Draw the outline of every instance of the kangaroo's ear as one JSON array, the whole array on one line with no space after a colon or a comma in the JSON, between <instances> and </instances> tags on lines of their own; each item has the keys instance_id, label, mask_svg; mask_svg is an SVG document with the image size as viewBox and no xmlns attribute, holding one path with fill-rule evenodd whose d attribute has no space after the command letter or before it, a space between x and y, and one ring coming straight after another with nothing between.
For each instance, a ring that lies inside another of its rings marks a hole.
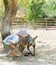
<instances>
[{"instance_id":1,"label":"kangaroo's ear","mask_svg":"<svg viewBox=\"0 0 56 65\"><path fill-rule=\"evenodd\" d=\"M39 36L34 37L37 38Z\"/></svg>"},{"instance_id":2,"label":"kangaroo's ear","mask_svg":"<svg viewBox=\"0 0 56 65\"><path fill-rule=\"evenodd\" d=\"M34 39L35 40L38 36L35 36Z\"/></svg>"}]
</instances>

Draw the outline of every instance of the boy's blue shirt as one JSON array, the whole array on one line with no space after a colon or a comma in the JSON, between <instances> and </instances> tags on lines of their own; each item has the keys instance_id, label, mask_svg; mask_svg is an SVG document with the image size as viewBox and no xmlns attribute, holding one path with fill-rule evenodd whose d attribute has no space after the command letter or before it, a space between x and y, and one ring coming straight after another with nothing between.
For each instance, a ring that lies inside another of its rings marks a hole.
<instances>
[{"instance_id":1,"label":"boy's blue shirt","mask_svg":"<svg viewBox=\"0 0 56 65\"><path fill-rule=\"evenodd\" d=\"M15 44L15 43L19 42L19 36L17 34L13 34L11 35L10 35L3 40L3 43L7 45L11 44L9 43L11 42Z\"/></svg>"}]
</instances>

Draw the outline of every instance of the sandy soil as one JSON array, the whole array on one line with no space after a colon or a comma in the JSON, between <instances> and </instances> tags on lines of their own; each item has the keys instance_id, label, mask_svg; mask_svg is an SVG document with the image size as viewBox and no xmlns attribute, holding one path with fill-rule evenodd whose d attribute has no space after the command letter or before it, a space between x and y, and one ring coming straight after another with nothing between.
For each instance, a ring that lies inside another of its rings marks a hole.
<instances>
[{"instance_id":1,"label":"sandy soil","mask_svg":"<svg viewBox=\"0 0 56 65\"><path fill-rule=\"evenodd\" d=\"M14 60L10 57L6 57L0 58L0 65L56 65L56 30L48 30L40 29L42 30L38 29L35 30L31 29L27 29L28 33L31 33L29 34L33 37L37 35L38 35L38 38L36 40L36 55L34 56L29 55L28 57L23 56L21 59L19 58L15 60ZM2 49L0 44L0 54L2 54L3 48ZM19 31L15 29L15 30L12 31L13 34ZM5 51L3 54L6 53Z\"/></svg>"}]
</instances>

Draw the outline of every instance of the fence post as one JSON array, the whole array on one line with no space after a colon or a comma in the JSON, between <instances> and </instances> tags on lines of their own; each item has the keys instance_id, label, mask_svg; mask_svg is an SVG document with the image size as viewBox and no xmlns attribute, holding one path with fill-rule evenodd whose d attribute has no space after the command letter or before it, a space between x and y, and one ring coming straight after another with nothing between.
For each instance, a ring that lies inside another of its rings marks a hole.
<instances>
[{"instance_id":1,"label":"fence post","mask_svg":"<svg viewBox=\"0 0 56 65\"><path fill-rule=\"evenodd\" d=\"M47 22L48 24L47 18L45 18L46 24L46 31L48 26L47 25Z\"/></svg>"}]
</instances>

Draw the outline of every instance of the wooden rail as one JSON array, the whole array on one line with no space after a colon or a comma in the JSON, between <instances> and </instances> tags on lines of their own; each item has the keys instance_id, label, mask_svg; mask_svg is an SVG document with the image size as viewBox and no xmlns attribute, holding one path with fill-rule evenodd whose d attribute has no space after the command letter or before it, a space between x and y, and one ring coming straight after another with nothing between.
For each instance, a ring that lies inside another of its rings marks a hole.
<instances>
[{"instance_id":1,"label":"wooden rail","mask_svg":"<svg viewBox=\"0 0 56 65\"><path fill-rule=\"evenodd\" d=\"M37 28L46 28L46 30L49 28L56 28L56 19L46 19L42 22L43 21L39 21L31 24L27 23L27 21L23 22L23 20L19 21L21 20L13 20L12 23L12 27L15 28L25 27L28 28L26 27ZM1 29L1 24L0 25L0 31ZM1 22L1 19L0 21Z\"/></svg>"},{"instance_id":2,"label":"wooden rail","mask_svg":"<svg viewBox=\"0 0 56 65\"><path fill-rule=\"evenodd\" d=\"M12 25L24 26L24 24L27 28L27 26L31 27L32 26L34 28L46 28L46 30L49 28L56 28L56 19L52 19L48 18L46 19L42 22L43 21L40 21L30 24L26 22L22 22L23 20L21 22L18 20L14 20L16 21L12 22Z\"/></svg>"},{"instance_id":3,"label":"wooden rail","mask_svg":"<svg viewBox=\"0 0 56 65\"><path fill-rule=\"evenodd\" d=\"M56 19L47 18L46 20L45 18L46 26L46 30L49 28L56 28Z\"/></svg>"}]
</instances>

